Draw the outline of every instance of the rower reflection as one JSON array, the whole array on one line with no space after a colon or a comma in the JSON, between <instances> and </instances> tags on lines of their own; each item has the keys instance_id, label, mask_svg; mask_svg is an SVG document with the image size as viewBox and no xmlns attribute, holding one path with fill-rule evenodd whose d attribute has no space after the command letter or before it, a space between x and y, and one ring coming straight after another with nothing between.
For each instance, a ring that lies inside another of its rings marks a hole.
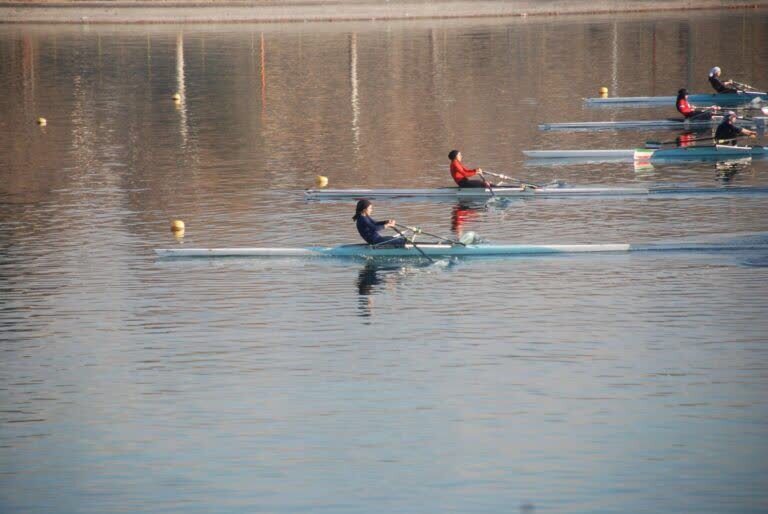
<instances>
[{"instance_id":1,"label":"rower reflection","mask_svg":"<svg viewBox=\"0 0 768 514\"><path fill-rule=\"evenodd\" d=\"M473 222L479 219L481 215L480 210L483 210L487 208L487 202L471 202L463 201L456 204L452 209L451 226L452 232L459 237L461 237L464 231L465 225Z\"/></svg>"},{"instance_id":2,"label":"rower reflection","mask_svg":"<svg viewBox=\"0 0 768 514\"><path fill-rule=\"evenodd\" d=\"M676 143L678 147L692 146L695 142L696 138L696 133L689 131L680 134L676 139Z\"/></svg>"},{"instance_id":3,"label":"rower reflection","mask_svg":"<svg viewBox=\"0 0 768 514\"><path fill-rule=\"evenodd\" d=\"M716 163L716 180L717 180L723 183L730 183L734 177L745 169L753 169L751 165L751 159L738 159L736 160L720 161Z\"/></svg>"},{"instance_id":4,"label":"rower reflection","mask_svg":"<svg viewBox=\"0 0 768 514\"><path fill-rule=\"evenodd\" d=\"M420 269L428 268L432 263L417 264L405 266L401 263L389 263L378 261L367 261L358 274L357 287L359 298L359 316L364 317L372 317L375 304L375 296L383 292L393 290L409 275Z\"/></svg>"}]
</instances>

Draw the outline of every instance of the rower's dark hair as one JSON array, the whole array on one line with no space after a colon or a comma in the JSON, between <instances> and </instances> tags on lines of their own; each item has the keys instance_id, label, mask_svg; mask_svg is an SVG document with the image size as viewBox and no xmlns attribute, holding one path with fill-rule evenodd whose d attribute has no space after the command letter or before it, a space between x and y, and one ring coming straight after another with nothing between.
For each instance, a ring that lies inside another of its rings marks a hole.
<instances>
[{"instance_id":1,"label":"rower's dark hair","mask_svg":"<svg viewBox=\"0 0 768 514\"><path fill-rule=\"evenodd\" d=\"M455 150L451 150L448 155L450 161L455 160L459 153L459 150L453 149Z\"/></svg>"},{"instance_id":2,"label":"rower's dark hair","mask_svg":"<svg viewBox=\"0 0 768 514\"><path fill-rule=\"evenodd\" d=\"M353 221L357 221L357 220L361 215L362 212L366 209L373 204L369 201L371 200L364 199L360 199L362 200L359 200L356 206L356 211L354 216L352 217Z\"/></svg>"},{"instance_id":3,"label":"rower's dark hair","mask_svg":"<svg viewBox=\"0 0 768 514\"><path fill-rule=\"evenodd\" d=\"M677 99L679 100L685 97L688 93L687 89L683 88L680 88L678 92L678 97Z\"/></svg>"}]
</instances>

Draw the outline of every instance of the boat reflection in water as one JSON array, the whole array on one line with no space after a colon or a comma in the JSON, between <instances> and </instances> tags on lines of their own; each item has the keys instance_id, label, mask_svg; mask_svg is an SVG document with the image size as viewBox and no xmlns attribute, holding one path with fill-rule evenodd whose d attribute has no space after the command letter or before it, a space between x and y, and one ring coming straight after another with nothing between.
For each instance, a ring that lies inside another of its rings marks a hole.
<instances>
[{"instance_id":1,"label":"boat reflection in water","mask_svg":"<svg viewBox=\"0 0 768 514\"><path fill-rule=\"evenodd\" d=\"M746 158L722 160L706 165L706 167L712 166L714 170L714 176L715 180L724 184L730 183L734 177L745 170L750 170L754 171L751 158ZM649 178L655 175L659 164L655 164L647 161L639 161L634 163L634 171L639 178L644 175ZM678 164L672 165L663 165L663 174L667 175L678 168L683 173L691 170L686 164ZM697 169L701 168L700 164Z\"/></svg>"}]
</instances>

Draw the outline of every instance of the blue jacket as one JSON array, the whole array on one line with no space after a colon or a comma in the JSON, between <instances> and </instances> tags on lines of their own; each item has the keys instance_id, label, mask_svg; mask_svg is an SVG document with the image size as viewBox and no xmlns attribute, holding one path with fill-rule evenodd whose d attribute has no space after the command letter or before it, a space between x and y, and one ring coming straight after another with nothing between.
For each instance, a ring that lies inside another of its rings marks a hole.
<instances>
[{"instance_id":1,"label":"blue jacket","mask_svg":"<svg viewBox=\"0 0 768 514\"><path fill-rule=\"evenodd\" d=\"M378 222L369 217L361 214L356 221L356 226L359 233L366 242L370 244L375 244L391 239L380 235L379 232L387 222L385 221L380 221Z\"/></svg>"}]
</instances>

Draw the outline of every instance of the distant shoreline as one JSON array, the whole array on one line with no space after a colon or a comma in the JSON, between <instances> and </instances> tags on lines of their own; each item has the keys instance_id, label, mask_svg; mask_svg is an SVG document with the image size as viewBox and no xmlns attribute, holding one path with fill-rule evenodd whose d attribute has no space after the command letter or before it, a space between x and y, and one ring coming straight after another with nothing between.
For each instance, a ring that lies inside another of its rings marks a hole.
<instances>
[{"instance_id":1,"label":"distant shoreline","mask_svg":"<svg viewBox=\"0 0 768 514\"><path fill-rule=\"evenodd\" d=\"M299 22L430 19L500 17L549 16L696 10L737 9L757 9L768 8L768 0L737 1L717 0L452 0L213 0L204 1L162 0L155 1L141 0L77 0L73 1L51 0L10 1L0 0L0 23L71 24L236 23Z\"/></svg>"}]
</instances>

